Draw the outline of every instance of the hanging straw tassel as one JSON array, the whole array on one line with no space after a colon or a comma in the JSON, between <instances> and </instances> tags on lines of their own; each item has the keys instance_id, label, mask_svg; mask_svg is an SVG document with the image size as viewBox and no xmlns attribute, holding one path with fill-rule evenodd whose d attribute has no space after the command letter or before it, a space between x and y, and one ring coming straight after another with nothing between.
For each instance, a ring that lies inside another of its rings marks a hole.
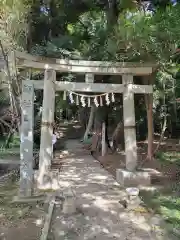
<instances>
[{"instance_id":1,"label":"hanging straw tassel","mask_svg":"<svg viewBox=\"0 0 180 240\"><path fill-rule=\"evenodd\" d=\"M95 106L98 107L99 105L97 98L96 96L94 99Z\"/></svg>"},{"instance_id":2,"label":"hanging straw tassel","mask_svg":"<svg viewBox=\"0 0 180 240\"><path fill-rule=\"evenodd\" d=\"M115 100L114 93L112 93L111 97L111 101L114 102L115 102Z\"/></svg>"},{"instance_id":3,"label":"hanging straw tassel","mask_svg":"<svg viewBox=\"0 0 180 240\"><path fill-rule=\"evenodd\" d=\"M89 96L88 101L88 107L92 106L91 105L91 100Z\"/></svg>"},{"instance_id":4,"label":"hanging straw tassel","mask_svg":"<svg viewBox=\"0 0 180 240\"><path fill-rule=\"evenodd\" d=\"M100 106L103 106L103 100L101 95L100 98Z\"/></svg>"},{"instance_id":5,"label":"hanging straw tassel","mask_svg":"<svg viewBox=\"0 0 180 240\"><path fill-rule=\"evenodd\" d=\"M64 102L65 101L67 96L66 91L64 91L63 98Z\"/></svg>"},{"instance_id":6,"label":"hanging straw tassel","mask_svg":"<svg viewBox=\"0 0 180 240\"><path fill-rule=\"evenodd\" d=\"M69 95L70 101L72 103L74 103L73 95L71 91Z\"/></svg>"},{"instance_id":7,"label":"hanging straw tassel","mask_svg":"<svg viewBox=\"0 0 180 240\"><path fill-rule=\"evenodd\" d=\"M81 103L84 108L86 105L84 96L82 96L81 99Z\"/></svg>"},{"instance_id":8,"label":"hanging straw tassel","mask_svg":"<svg viewBox=\"0 0 180 240\"><path fill-rule=\"evenodd\" d=\"M76 95L76 103L77 107L79 104L79 97L80 96Z\"/></svg>"},{"instance_id":9,"label":"hanging straw tassel","mask_svg":"<svg viewBox=\"0 0 180 240\"><path fill-rule=\"evenodd\" d=\"M106 99L106 105L109 105L110 104L109 95L107 92L105 99Z\"/></svg>"}]
</instances>

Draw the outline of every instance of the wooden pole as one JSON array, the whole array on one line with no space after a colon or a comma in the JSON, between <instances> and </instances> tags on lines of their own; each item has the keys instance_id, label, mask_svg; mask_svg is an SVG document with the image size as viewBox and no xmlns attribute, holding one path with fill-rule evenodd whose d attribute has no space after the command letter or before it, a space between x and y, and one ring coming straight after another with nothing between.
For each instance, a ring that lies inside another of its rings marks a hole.
<instances>
[{"instance_id":1,"label":"wooden pole","mask_svg":"<svg viewBox=\"0 0 180 240\"><path fill-rule=\"evenodd\" d=\"M106 145L106 140L105 136L106 128L105 122L103 122L102 125L102 156L105 156L106 152L106 148L107 150Z\"/></svg>"},{"instance_id":2,"label":"wooden pole","mask_svg":"<svg viewBox=\"0 0 180 240\"><path fill-rule=\"evenodd\" d=\"M133 79L133 75L123 75L122 78L122 80L125 85L125 90L123 94L123 104L124 124L124 131L125 143L126 163L126 169L130 171L134 171L136 169L137 163L137 153L136 138L135 119L134 100L134 94L132 90Z\"/></svg>"},{"instance_id":3,"label":"wooden pole","mask_svg":"<svg viewBox=\"0 0 180 240\"><path fill-rule=\"evenodd\" d=\"M54 117L55 103L55 88L54 83L56 80L56 74L55 70L49 69L45 70L44 83L43 104L42 116L41 135L40 153L39 166L39 171L38 184L40 188L43 187L44 177L49 175L48 174L49 170L51 166L51 162L53 157L53 146L52 142L53 132Z\"/></svg>"},{"instance_id":4,"label":"wooden pole","mask_svg":"<svg viewBox=\"0 0 180 240\"><path fill-rule=\"evenodd\" d=\"M19 196L22 197L28 197L32 195L33 185L33 141L34 109L34 87L31 81L23 81L22 84L22 101L21 130L21 135L20 156L20 183Z\"/></svg>"},{"instance_id":5,"label":"wooden pole","mask_svg":"<svg viewBox=\"0 0 180 240\"><path fill-rule=\"evenodd\" d=\"M43 229L42 228L42 233L40 239L41 240L47 240L48 238L48 234L49 232L52 219L53 212L55 204L55 196L52 197L54 198L50 201L47 215L46 216L46 217Z\"/></svg>"},{"instance_id":6,"label":"wooden pole","mask_svg":"<svg viewBox=\"0 0 180 240\"><path fill-rule=\"evenodd\" d=\"M146 102L147 115L148 131L148 148L147 157L150 161L151 160L153 156L152 157L153 151L153 136L154 132L153 127L153 96L152 94L148 94L145 96Z\"/></svg>"},{"instance_id":7,"label":"wooden pole","mask_svg":"<svg viewBox=\"0 0 180 240\"><path fill-rule=\"evenodd\" d=\"M148 144L147 159L150 160L152 159L153 155L153 141L154 135L153 118L153 94L151 93L147 94L145 94L145 101L147 113L147 117L148 133ZM144 77L145 84L151 84L153 83L153 79L154 75L150 75L152 76L148 76Z\"/></svg>"}]
</instances>

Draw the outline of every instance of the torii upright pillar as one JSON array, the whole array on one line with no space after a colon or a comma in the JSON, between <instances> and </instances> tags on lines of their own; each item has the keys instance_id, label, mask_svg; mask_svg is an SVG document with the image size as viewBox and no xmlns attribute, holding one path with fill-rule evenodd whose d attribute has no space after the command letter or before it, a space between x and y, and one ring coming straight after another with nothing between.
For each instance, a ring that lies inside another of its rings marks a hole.
<instances>
[{"instance_id":1,"label":"torii upright pillar","mask_svg":"<svg viewBox=\"0 0 180 240\"><path fill-rule=\"evenodd\" d=\"M126 164L126 168L125 170L121 169L117 169L116 174L116 178L119 183L124 186L137 186L142 184L145 185L150 185L150 177L148 172L142 171L138 171L137 168L137 152L136 137L135 116L134 95L132 87L133 87L133 75L127 74L122 76L122 80L125 87L125 89L123 95L123 104L124 126L125 146Z\"/></svg>"},{"instance_id":2,"label":"torii upright pillar","mask_svg":"<svg viewBox=\"0 0 180 240\"><path fill-rule=\"evenodd\" d=\"M42 115L41 136L40 152L39 163L38 186L38 188L43 188L47 187L44 185L49 184L49 171L51 167L51 164L53 156L53 146L52 142L53 132L54 117L55 101L55 88L56 74L55 70L51 69L46 69L48 70L45 70L44 82L43 103Z\"/></svg>"},{"instance_id":3,"label":"torii upright pillar","mask_svg":"<svg viewBox=\"0 0 180 240\"><path fill-rule=\"evenodd\" d=\"M133 76L134 75L123 75L122 79L124 84L126 85L125 90L123 94L123 106L124 126L125 145L126 159L126 169L130 171L134 171L136 169L137 163L137 155L136 136L135 118L134 99L134 93L132 92Z\"/></svg>"}]
</instances>

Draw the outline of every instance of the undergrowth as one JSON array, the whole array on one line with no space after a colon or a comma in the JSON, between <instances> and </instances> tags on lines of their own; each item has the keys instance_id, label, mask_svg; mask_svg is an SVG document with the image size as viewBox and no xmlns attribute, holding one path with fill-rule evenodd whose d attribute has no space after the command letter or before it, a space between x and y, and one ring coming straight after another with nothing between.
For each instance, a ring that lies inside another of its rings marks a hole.
<instances>
[{"instance_id":1,"label":"undergrowth","mask_svg":"<svg viewBox=\"0 0 180 240\"><path fill-rule=\"evenodd\" d=\"M154 192L146 191L141 191L141 196L147 207L147 208L151 209L155 213L160 214L167 224L169 230L173 232L173 229L180 229L180 179L177 179L177 181L171 181L163 183L163 185ZM167 167L173 164L180 168L180 153L178 152L173 152L169 151L167 152L160 152L156 155L156 159L162 164L167 166Z\"/></svg>"}]
</instances>

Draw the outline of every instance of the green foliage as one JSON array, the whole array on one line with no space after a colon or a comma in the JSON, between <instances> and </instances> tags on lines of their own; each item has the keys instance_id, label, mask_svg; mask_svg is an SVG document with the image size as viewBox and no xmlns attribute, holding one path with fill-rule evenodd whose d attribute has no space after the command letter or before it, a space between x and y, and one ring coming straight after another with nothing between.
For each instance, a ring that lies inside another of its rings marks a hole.
<instances>
[{"instance_id":1,"label":"green foliage","mask_svg":"<svg viewBox=\"0 0 180 240\"><path fill-rule=\"evenodd\" d=\"M1 108L1 111L4 106L8 106L9 104L9 100L6 92L2 90L0 90L0 110Z\"/></svg>"},{"instance_id":2,"label":"green foliage","mask_svg":"<svg viewBox=\"0 0 180 240\"><path fill-rule=\"evenodd\" d=\"M122 10L119 15L117 22L109 33L107 27L107 21L108 15L104 7L100 9L96 0L91 6L86 7L76 12L74 17L71 17L71 10L68 11L67 5L73 6L74 2L63 6L59 3L56 10L55 16L49 15L54 21L47 22L47 16L40 16L42 22L52 29L50 31L55 31L52 25L58 24L58 21L62 20L59 32L55 38L53 32L48 40L42 43L33 45L32 53L46 56L64 58L79 59L123 61L156 62L161 67L156 77L154 88L154 116L155 122L161 122L165 115L171 114L175 118L177 111L173 101L180 96L179 85L175 78L179 69L179 65L171 59L176 48L180 43L180 33L179 29L180 23L180 7L179 3L176 7L168 7L165 9L157 9L154 14L146 13L129 2L125 4L122 2L119 6ZM144 115L147 115L137 102L137 126L142 125L141 122L145 121ZM64 108L64 104L61 97L59 97L58 106ZM164 112L164 104L169 110ZM115 117L118 117L117 112Z\"/></svg>"},{"instance_id":3,"label":"green foliage","mask_svg":"<svg viewBox=\"0 0 180 240\"><path fill-rule=\"evenodd\" d=\"M140 2L128 0L118 1L114 1L115 5L112 6L105 1L93 0L95 1L59 1L55 0L51 1L13 0L0 0L1 6L1 19L3 22L3 27L0 31L0 37L7 49L17 47L27 49L32 53L38 55L61 58L78 59L125 61L140 61L144 62L149 61L159 63L160 70L156 77L154 88L154 105L155 121L163 120L164 114L160 106L167 104L171 112L175 111L175 105L168 103L180 96L178 77L179 66L176 59L172 58L173 53L180 44L180 33L179 29L180 23L180 3L174 7L170 6L165 8L167 1L165 5L160 1L151 1L158 7L153 14L148 13L140 10ZM141 124L145 118L145 112L137 102L137 124ZM70 107L62 101L62 94L57 97L57 104L58 108ZM60 75L59 77L73 81L71 76ZM119 118L117 111L114 118ZM29 48L27 43L29 40Z\"/></svg>"},{"instance_id":4,"label":"green foliage","mask_svg":"<svg viewBox=\"0 0 180 240\"><path fill-rule=\"evenodd\" d=\"M166 189L158 191L154 193L146 192L141 191L140 194L147 207L154 210L156 214L159 214L164 220L166 224L162 226L165 227L167 231L175 234L176 232L175 230L180 228L180 210L179 212L180 197L174 193L179 192L180 186L179 184L166 184Z\"/></svg>"},{"instance_id":5,"label":"green foliage","mask_svg":"<svg viewBox=\"0 0 180 240\"><path fill-rule=\"evenodd\" d=\"M163 11L157 11L153 14L138 11L132 12L127 12L120 15L118 23L115 32L114 40L114 44L116 44L116 53L120 49L124 48L125 52L122 57L122 53L117 54L117 59L136 61L157 61L161 63L165 63L169 62L170 58L174 52L175 48L179 45L180 41L180 33L179 29L180 23L180 4L175 7L167 8Z\"/></svg>"},{"instance_id":6,"label":"green foliage","mask_svg":"<svg viewBox=\"0 0 180 240\"><path fill-rule=\"evenodd\" d=\"M28 1L24 0L1 0L0 3L0 39L5 49L13 49L17 47L17 46L22 47L24 47L25 38L27 26L26 19L29 10L29 6Z\"/></svg>"},{"instance_id":7,"label":"green foliage","mask_svg":"<svg viewBox=\"0 0 180 240\"><path fill-rule=\"evenodd\" d=\"M175 163L176 165L180 165L180 153L178 152L157 152L156 154L156 158L163 164L168 164Z\"/></svg>"}]
</instances>

